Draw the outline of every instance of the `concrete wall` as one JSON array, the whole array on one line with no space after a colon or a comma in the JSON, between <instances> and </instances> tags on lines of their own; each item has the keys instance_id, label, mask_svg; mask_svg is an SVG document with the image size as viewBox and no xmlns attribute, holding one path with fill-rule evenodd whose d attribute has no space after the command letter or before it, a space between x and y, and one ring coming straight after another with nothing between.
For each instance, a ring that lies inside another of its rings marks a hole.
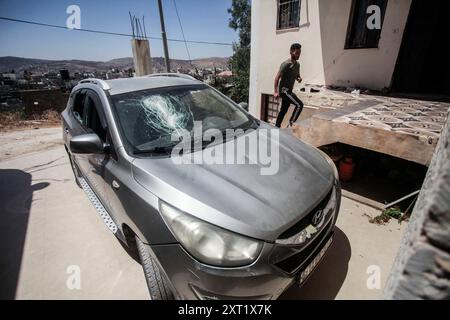
<instances>
[{"instance_id":1,"label":"concrete wall","mask_svg":"<svg viewBox=\"0 0 450 320\"><path fill-rule=\"evenodd\" d=\"M149 41L147 40L132 39L131 41L133 57L134 64L136 76L144 76L153 73L152 69L151 60Z\"/></svg>"},{"instance_id":2,"label":"concrete wall","mask_svg":"<svg viewBox=\"0 0 450 320\"><path fill-rule=\"evenodd\" d=\"M301 0L300 23L301 27L282 31L276 31L277 19L277 0L252 0L252 14L251 53L250 88L249 109L252 114L258 117L260 116L261 93L273 94L274 84L274 79L281 63L290 57L289 52L292 43L297 42L302 43L302 55L300 59L301 69L301 75L305 83L324 83L324 79L320 33L319 4L318 0Z\"/></svg>"},{"instance_id":3,"label":"concrete wall","mask_svg":"<svg viewBox=\"0 0 450 320\"><path fill-rule=\"evenodd\" d=\"M300 42L303 46L300 60L301 68L301 75L305 83L319 85L360 86L375 89L381 89L390 85L410 7L412 0L389 0L387 8L378 49L344 49L352 0L301 0L301 8L300 27L284 31L276 31L277 17L277 0L252 0L252 28L250 86L249 110L255 116L260 117L261 93L273 94L274 78L281 62L289 58L289 46L295 42Z\"/></svg>"},{"instance_id":4,"label":"concrete wall","mask_svg":"<svg viewBox=\"0 0 450 320\"><path fill-rule=\"evenodd\" d=\"M449 118L441 136L423 186L404 237L385 289L385 298L390 299L450 299L450 160L450 118Z\"/></svg>"},{"instance_id":5,"label":"concrete wall","mask_svg":"<svg viewBox=\"0 0 450 320\"><path fill-rule=\"evenodd\" d=\"M59 89L57 90L29 90L19 91L18 94L19 97L22 101L26 116L28 117L32 115L40 115L46 110L54 110L60 113L65 109L69 96L68 92L64 93Z\"/></svg>"},{"instance_id":6,"label":"concrete wall","mask_svg":"<svg viewBox=\"0 0 450 320\"><path fill-rule=\"evenodd\" d=\"M387 6L378 48L366 49L344 49L345 45L352 0L319 0L320 24L322 44L322 52L325 84L341 86L359 86L378 90L390 86L411 4L411 0L389 0Z\"/></svg>"}]
</instances>

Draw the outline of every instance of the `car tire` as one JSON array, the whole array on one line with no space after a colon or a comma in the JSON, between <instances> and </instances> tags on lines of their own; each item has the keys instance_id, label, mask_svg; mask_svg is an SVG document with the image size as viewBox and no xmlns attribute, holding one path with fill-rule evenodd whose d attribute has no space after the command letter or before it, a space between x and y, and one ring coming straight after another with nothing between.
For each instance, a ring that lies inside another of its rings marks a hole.
<instances>
[{"instance_id":1,"label":"car tire","mask_svg":"<svg viewBox=\"0 0 450 320\"><path fill-rule=\"evenodd\" d=\"M146 280L151 300L174 300L174 296L169 286L168 281L153 258L151 256L146 245L136 236L136 244Z\"/></svg>"},{"instance_id":2,"label":"car tire","mask_svg":"<svg viewBox=\"0 0 450 320\"><path fill-rule=\"evenodd\" d=\"M81 177L78 170L73 161L72 156L68 153L70 163L75 179L75 181L76 183L79 188L83 188L82 187L78 179L79 178Z\"/></svg>"}]
</instances>

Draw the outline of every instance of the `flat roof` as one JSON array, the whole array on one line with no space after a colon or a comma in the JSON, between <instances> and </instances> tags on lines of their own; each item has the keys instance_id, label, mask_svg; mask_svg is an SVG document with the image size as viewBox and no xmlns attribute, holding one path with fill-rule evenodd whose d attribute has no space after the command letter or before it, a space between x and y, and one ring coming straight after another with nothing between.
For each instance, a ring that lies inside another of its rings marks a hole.
<instances>
[{"instance_id":1,"label":"flat roof","mask_svg":"<svg viewBox=\"0 0 450 320\"><path fill-rule=\"evenodd\" d=\"M350 106L337 108L332 111L314 114L311 118L302 121L294 126L294 134L301 139L317 147L332 144L338 142L386 154L428 166L431 160L443 127L447 121L450 110L450 104L438 102L405 100L397 99L397 101L388 102L376 100L366 100Z\"/></svg>"}]
</instances>

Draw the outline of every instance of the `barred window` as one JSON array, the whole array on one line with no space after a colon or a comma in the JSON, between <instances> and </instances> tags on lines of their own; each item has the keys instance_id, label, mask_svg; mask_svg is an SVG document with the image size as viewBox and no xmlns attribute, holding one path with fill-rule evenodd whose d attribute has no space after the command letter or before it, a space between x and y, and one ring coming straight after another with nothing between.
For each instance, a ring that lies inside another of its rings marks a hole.
<instances>
[{"instance_id":1,"label":"barred window","mask_svg":"<svg viewBox=\"0 0 450 320\"><path fill-rule=\"evenodd\" d=\"M300 15L300 0L278 0L278 15L277 30L279 30L291 28L295 28L299 27Z\"/></svg>"}]
</instances>

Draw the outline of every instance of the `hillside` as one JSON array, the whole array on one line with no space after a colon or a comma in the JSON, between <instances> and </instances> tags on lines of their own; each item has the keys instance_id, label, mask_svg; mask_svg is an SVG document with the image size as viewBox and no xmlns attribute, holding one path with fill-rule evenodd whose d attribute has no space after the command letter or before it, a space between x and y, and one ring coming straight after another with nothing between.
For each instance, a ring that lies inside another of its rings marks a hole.
<instances>
[{"instance_id":1,"label":"hillside","mask_svg":"<svg viewBox=\"0 0 450 320\"><path fill-rule=\"evenodd\" d=\"M61 69L68 69L71 73L76 72L106 71L112 68L123 69L133 68L133 59L130 57L118 58L103 62L99 61L77 60L48 60L8 56L4 57L0 57L0 72L10 72L11 70L20 73L26 70L34 72L46 72L53 71L57 72ZM191 69L193 65L199 68L223 67L227 66L229 58L212 57L210 58L205 58L192 60L192 65L186 60L171 59L171 69L181 68L186 69ZM153 57L152 60L153 65L156 70L164 70L165 63L163 57Z\"/></svg>"}]
</instances>

